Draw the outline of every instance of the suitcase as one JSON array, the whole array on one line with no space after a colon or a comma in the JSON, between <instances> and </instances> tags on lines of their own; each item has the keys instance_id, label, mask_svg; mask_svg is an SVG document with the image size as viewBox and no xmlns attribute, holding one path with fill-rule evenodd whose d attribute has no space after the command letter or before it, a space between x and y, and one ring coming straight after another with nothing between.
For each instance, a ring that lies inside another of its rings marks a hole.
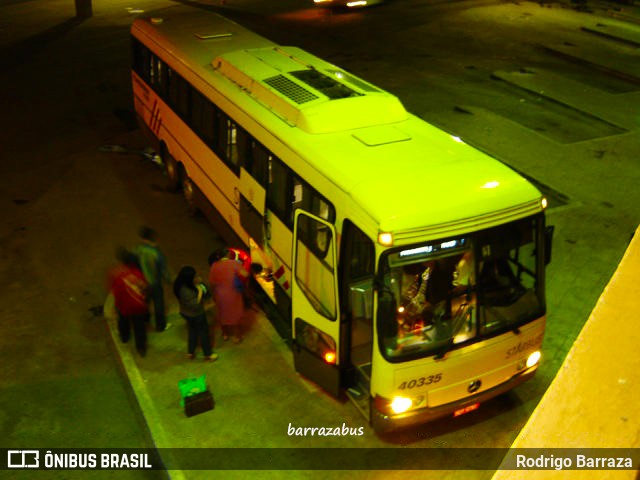
<instances>
[{"instance_id":1,"label":"suitcase","mask_svg":"<svg viewBox=\"0 0 640 480\"><path fill-rule=\"evenodd\" d=\"M189 417L214 409L215 403L212 395L209 390L205 390L205 391L188 396L184 398L184 403L185 415Z\"/></svg>"}]
</instances>

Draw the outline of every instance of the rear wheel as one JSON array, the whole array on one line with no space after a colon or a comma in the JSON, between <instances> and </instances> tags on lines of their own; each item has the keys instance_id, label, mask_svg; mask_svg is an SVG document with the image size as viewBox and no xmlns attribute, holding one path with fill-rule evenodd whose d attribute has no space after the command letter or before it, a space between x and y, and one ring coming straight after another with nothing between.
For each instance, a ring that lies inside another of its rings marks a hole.
<instances>
[{"instance_id":1,"label":"rear wheel","mask_svg":"<svg viewBox=\"0 0 640 480\"><path fill-rule=\"evenodd\" d=\"M163 150L163 161L168 182L167 189L173 192L178 190L180 186L180 174L176 160L165 150Z\"/></svg>"},{"instance_id":2,"label":"rear wheel","mask_svg":"<svg viewBox=\"0 0 640 480\"><path fill-rule=\"evenodd\" d=\"M198 208L196 202L195 186L189 177L184 169L181 169L181 183L183 195L187 205L189 213L193 215L198 212Z\"/></svg>"}]
</instances>

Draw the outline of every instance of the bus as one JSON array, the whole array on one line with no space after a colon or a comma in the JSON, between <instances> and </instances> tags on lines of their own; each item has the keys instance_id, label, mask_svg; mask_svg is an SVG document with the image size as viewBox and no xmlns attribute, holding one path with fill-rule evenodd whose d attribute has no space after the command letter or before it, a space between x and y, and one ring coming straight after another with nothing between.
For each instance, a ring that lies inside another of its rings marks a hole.
<instances>
[{"instance_id":1,"label":"bus","mask_svg":"<svg viewBox=\"0 0 640 480\"><path fill-rule=\"evenodd\" d=\"M226 240L249 249L252 259L273 275L271 284L262 282L287 324L295 370L336 397L348 396L376 430L382 432L413 426L444 416L455 416L475 410L481 404L532 377L538 368L545 327L545 267L549 260L552 228L545 225L546 198L524 178L495 159L407 112L397 97L343 69L298 48L278 45L213 12L168 10L162 15L136 19L131 26L133 103L139 122L163 160L170 185L181 188L188 204L203 211Z\"/></svg>"}]
</instances>

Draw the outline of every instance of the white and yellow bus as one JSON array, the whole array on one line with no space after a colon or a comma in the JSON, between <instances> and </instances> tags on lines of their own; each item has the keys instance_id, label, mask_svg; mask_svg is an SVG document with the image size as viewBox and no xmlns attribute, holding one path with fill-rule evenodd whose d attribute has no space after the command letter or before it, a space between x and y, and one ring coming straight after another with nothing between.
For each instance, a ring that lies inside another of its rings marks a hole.
<instances>
[{"instance_id":1,"label":"white and yellow bus","mask_svg":"<svg viewBox=\"0 0 640 480\"><path fill-rule=\"evenodd\" d=\"M544 269L550 254L550 227L544 227L545 200L538 190L508 167L407 112L395 96L298 48L277 45L216 14L199 11L191 14L167 11L162 17L138 18L132 25L133 56L132 79L136 115L163 159L170 184L182 188L186 199L207 214L227 241L240 242L251 250L252 258L273 274L271 299L289 321L295 369L335 396L348 395L378 431L387 431L473 410L482 402L511 389L532 376L537 370L545 327Z\"/></svg>"}]
</instances>

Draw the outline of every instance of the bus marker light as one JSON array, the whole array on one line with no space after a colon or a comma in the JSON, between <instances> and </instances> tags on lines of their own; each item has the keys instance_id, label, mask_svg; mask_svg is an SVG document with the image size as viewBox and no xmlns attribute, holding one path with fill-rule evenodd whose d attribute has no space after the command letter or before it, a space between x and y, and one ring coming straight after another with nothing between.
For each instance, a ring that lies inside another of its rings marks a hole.
<instances>
[{"instance_id":1,"label":"bus marker light","mask_svg":"<svg viewBox=\"0 0 640 480\"><path fill-rule=\"evenodd\" d=\"M526 365L528 369L529 368L537 364L539 361L541 357L541 352L539 351L534 351L527 359Z\"/></svg>"},{"instance_id":2,"label":"bus marker light","mask_svg":"<svg viewBox=\"0 0 640 480\"><path fill-rule=\"evenodd\" d=\"M541 205L542 209L546 209L548 205L548 201L546 197L542 197L541 201Z\"/></svg>"},{"instance_id":3,"label":"bus marker light","mask_svg":"<svg viewBox=\"0 0 640 480\"><path fill-rule=\"evenodd\" d=\"M454 411L453 416L456 417L467 413L478 409L480 405L480 403L475 403Z\"/></svg>"},{"instance_id":4,"label":"bus marker light","mask_svg":"<svg viewBox=\"0 0 640 480\"><path fill-rule=\"evenodd\" d=\"M393 243L393 234L389 232L380 232L378 236L378 241L381 245L386 246L391 246Z\"/></svg>"},{"instance_id":5,"label":"bus marker light","mask_svg":"<svg viewBox=\"0 0 640 480\"><path fill-rule=\"evenodd\" d=\"M402 413L408 410L412 405L412 401L410 398L402 397L395 397L391 404L391 408L393 412L397 414Z\"/></svg>"},{"instance_id":6,"label":"bus marker light","mask_svg":"<svg viewBox=\"0 0 640 480\"><path fill-rule=\"evenodd\" d=\"M490 182L486 182L481 188L487 189L491 189L495 188L499 186L499 182L497 181L488 181Z\"/></svg>"},{"instance_id":7,"label":"bus marker light","mask_svg":"<svg viewBox=\"0 0 640 480\"><path fill-rule=\"evenodd\" d=\"M335 364L336 356L334 352L326 352L324 355L324 359L326 363L331 364Z\"/></svg>"}]
</instances>

